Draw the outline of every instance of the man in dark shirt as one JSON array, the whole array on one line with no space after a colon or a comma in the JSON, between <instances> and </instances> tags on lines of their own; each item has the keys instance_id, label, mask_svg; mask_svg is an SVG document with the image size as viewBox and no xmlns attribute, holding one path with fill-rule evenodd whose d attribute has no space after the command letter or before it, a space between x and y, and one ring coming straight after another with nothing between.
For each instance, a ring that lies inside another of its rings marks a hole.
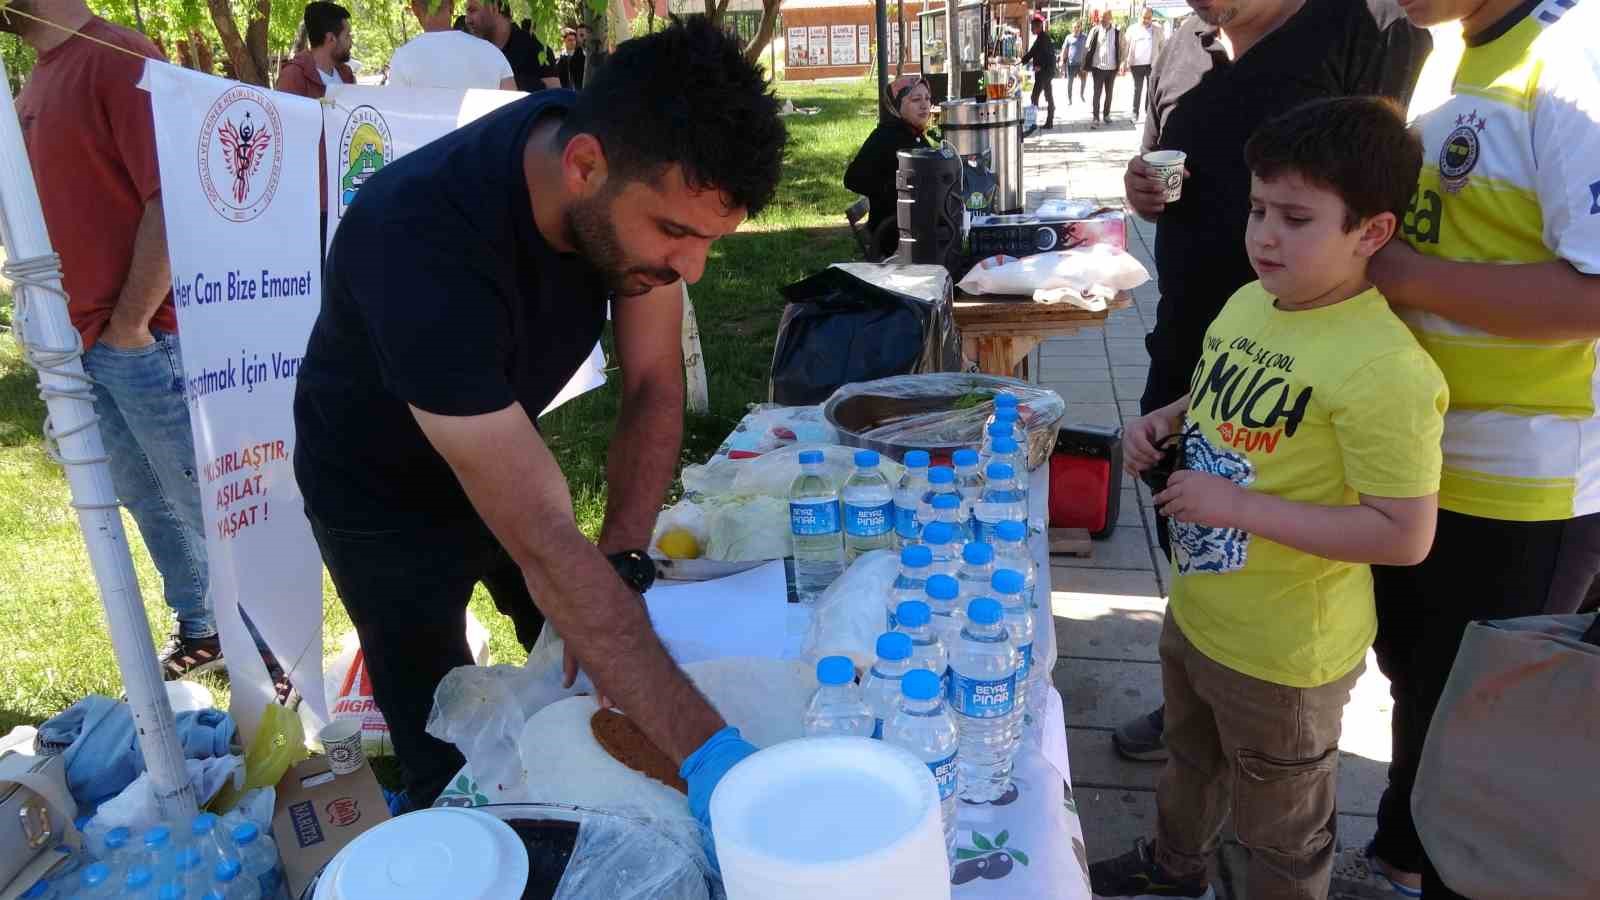
<instances>
[{"instance_id":1,"label":"man in dark shirt","mask_svg":"<svg viewBox=\"0 0 1600 900\"><path fill-rule=\"evenodd\" d=\"M728 36L698 16L621 46L583 94L550 90L510 104L393 162L367 182L342 221L327 258L321 312L310 338L296 391L296 474L323 559L360 636L377 703L389 724L412 804L430 804L463 761L454 747L424 732L435 689L449 669L470 663L463 618L474 584L514 564L525 586L519 596L497 590L496 602L520 623L541 612L565 640L568 681L579 668L682 769L693 811L704 821L711 789L725 770L753 749L729 729L677 668L652 630L639 596L654 573L643 551L678 461L684 392L680 343L681 285L702 275L709 246L771 200L786 138L769 85ZM606 516L596 546L577 529L567 485L535 421L576 370L605 327L608 299L621 369L620 411L608 455ZM687 76L698 88L688 96L678 90Z\"/></svg>"},{"instance_id":2,"label":"man in dark shirt","mask_svg":"<svg viewBox=\"0 0 1600 900\"><path fill-rule=\"evenodd\" d=\"M1137 155L1124 174L1128 205L1141 216L1157 221L1155 256L1160 294L1156 325L1145 341L1151 360L1141 408L1145 413L1163 407L1187 393L1206 329L1230 296L1255 278L1244 248L1250 175L1243 156L1244 143L1260 124L1306 101L1322 97L1379 94L1406 102L1432 43L1426 32L1409 25L1393 0L1189 0L1195 14L1176 25L1151 71L1149 109L1140 154L1159 149L1183 150L1188 156L1181 198L1169 206L1162 201L1164 186ZM1125 757L1147 760L1164 760L1161 708L1121 726L1114 736L1114 745ZM1162 548L1168 547L1164 517L1157 520Z\"/></svg>"},{"instance_id":3,"label":"man in dark shirt","mask_svg":"<svg viewBox=\"0 0 1600 900\"><path fill-rule=\"evenodd\" d=\"M1034 40L1028 51L1019 62L1023 65L1033 64L1035 79L1030 102L1036 107L1042 90L1047 102L1046 120L1041 127L1046 130L1052 128L1055 109L1052 82L1055 76L1056 52L1051 37L1046 29L1043 16L1036 14L1031 21L1031 30Z\"/></svg>"},{"instance_id":4,"label":"man in dark shirt","mask_svg":"<svg viewBox=\"0 0 1600 900\"><path fill-rule=\"evenodd\" d=\"M467 26L472 33L492 43L504 53L513 70L518 89L530 93L549 88L561 87L552 61L548 60L542 43L528 33L517 27L510 17L509 9L504 0L467 0Z\"/></svg>"}]
</instances>

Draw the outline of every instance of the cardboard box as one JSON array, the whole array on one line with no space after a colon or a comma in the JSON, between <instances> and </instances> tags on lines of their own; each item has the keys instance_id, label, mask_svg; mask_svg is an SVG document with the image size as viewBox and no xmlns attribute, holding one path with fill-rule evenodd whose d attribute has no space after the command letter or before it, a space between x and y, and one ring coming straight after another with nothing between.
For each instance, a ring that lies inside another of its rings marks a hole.
<instances>
[{"instance_id":1,"label":"cardboard box","mask_svg":"<svg viewBox=\"0 0 1600 900\"><path fill-rule=\"evenodd\" d=\"M292 767L278 783L272 832L283 861L290 897L299 897L313 877L338 852L360 834L390 818L387 805L370 765L348 775L334 776L326 757L318 755Z\"/></svg>"}]
</instances>

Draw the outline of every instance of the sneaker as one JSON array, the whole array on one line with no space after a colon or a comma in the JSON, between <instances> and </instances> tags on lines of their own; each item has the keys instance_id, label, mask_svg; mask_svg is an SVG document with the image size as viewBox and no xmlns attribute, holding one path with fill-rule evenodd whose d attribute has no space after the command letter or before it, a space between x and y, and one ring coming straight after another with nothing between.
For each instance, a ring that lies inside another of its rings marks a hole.
<instances>
[{"instance_id":1,"label":"sneaker","mask_svg":"<svg viewBox=\"0 0 1600 900\"><path fill-rule=\"evenodd\" d=\"M1344 848L1336 857L1332 874L1329 896L1341 900L1395 900L1399 898L1421 898L1422 891L1391 879L1382 869L1382 863L1375 859L1372 843L1363 848Z\"/></svg>"},{"instance_id":2,"label":"sneaker","mask_svg":"<svg viewBox=\"0 0 1600 900\"><path fill-rule=\"evenodd\" d=\"M1128 721L1114 731L1113 744L1118 754L1127 759L1135 761L1166 761L1169 755L1163 741L1164 719L1164 705L1147 714Z\"/></svg>"},{"instance_id":3,"label":"sneaker","mask_svg":"<svg viewBox=\"0 0 1600 900\"><path fill-rule=\"evenodd\" d=\"M1089 869L1092 894L1097 898L1125 898L1129 900L1159 900L1163 898L1189 898L1193 900L1214 900L1215 895L1205 875L1186 881L1171 876L1154 861L1149 842L1141 839L1135 843L1134 849L1120 856L1092 864Z\"/></svg>"},{"instance_id":4,"label":"sneaker","mask_svg":"<svg viewBox=\"0 0 1600 900\"><path fill-rule=\"evenodd\" d=\"M164 680L170 681L215 670L223 666L223 655L219 636L215 635L202 638L191 638L173 633L159 653L159 657Z\"/></svg>"}]
</instances>

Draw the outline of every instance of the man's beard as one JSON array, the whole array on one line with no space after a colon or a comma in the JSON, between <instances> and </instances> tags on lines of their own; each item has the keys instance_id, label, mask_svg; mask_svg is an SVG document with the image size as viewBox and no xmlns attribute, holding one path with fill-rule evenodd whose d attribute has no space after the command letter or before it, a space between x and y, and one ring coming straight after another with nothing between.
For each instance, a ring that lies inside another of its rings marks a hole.
<instances>
[{"instance_id":1,"label":"man's beard","mask_svg":"<svg viewBox=\"0 0 1600 900\"><path fill-rule=\"evenodd\" d=\"M350 50L343 50L341 51L336 51L334 55L334 62L339 65L347 64L350 60L352 55Z\"/></svg>"},{"instance_id":2,"label":"man's beard","mask_svg":"<svg viewBox=\"0 0 1600 900\"><path fill-rule=\"evenodd\" d=\"M681 276L673 269L630 265L623 253L614 223L609 213L609 192L603 191L598 197L575 202L567 211L564 222L568 241L576 247L580 255L600 273L608 289L623 297L641 295L659 286L677 281Z\"/></svg>"},{"instance_id":3,"label":"man's beard","mask_svg":"<svg viewBox=\"0 0 1600 900\"><path fill-rule=\"evenodd\" d=\"M1236 2L1221 10L1213 9L1202 11L1194 11L1195 15L1208 26L1217 27L1227 26L1236 19L1240 11L1241 7L1245 5L1246 0L1236 0Z\"/></svg>"}]
</instances>

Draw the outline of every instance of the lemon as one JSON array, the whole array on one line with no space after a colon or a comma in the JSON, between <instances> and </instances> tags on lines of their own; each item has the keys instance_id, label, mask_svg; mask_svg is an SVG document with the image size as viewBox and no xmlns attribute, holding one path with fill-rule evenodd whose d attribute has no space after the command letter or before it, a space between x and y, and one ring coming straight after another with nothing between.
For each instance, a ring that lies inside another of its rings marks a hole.
<instances>
[{"instance_id":1,"label":"lemon","mask_svg":"<svg viewBox=\"0 0 1600 900\"><path fill-rule=\"evenodd\" d=\"M664 532L657 544L658 548L671 559L695 559L701 557L701 549L695 536L687 530L681 529L672 529Z\"/></svg>"}]
</instances>

